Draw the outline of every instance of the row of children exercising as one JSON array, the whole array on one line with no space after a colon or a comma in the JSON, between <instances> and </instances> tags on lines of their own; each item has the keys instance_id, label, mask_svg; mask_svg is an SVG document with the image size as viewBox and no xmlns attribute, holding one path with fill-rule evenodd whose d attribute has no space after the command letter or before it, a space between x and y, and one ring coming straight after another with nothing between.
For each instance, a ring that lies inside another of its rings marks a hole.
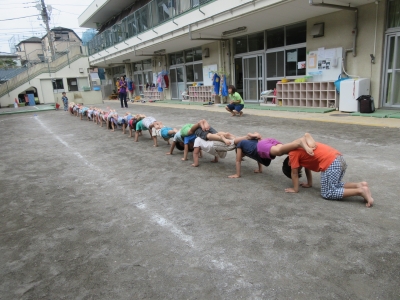
<instances>
[{"instance_id":1,"label":"row of children exercising","mask_svg":"<svg viewBox=\"0 0 400 300\"><path fill-rule=\"evenodd\" d=\"M241 164L244 157L248 157L258 162L258 168L253 172L262 174L262 166L267 166L278 156L289 155L283 162L282 171L287 177L292 179L293 187L284 190L288 193L298 193L300 187L309 188L313 185L312 175L311 171L321 172L321 194L324 199L337 200L352 196L362 196L367 207L371 207L374 201L369 188L367 182L346 183L342 182L347 166L342 154L337 150L323 143L315 142L311 135L307 133L303 136L289 143L285 144L273 138L262 138L260 134L256 132L239 137L227 132L220 132L211 127L205 119L193 124L185 124L179 131L175 128L163 126L163 123L150 116L146 116L142 114L133 115L128 112L121 116L114 110L110 109L104 110L92 107L88 108L72 102L69 107L70 112L81 119L85 116L90 120L101 126L105 123L108 128L114 131L117 126L122 128L123 134L128 128L131 138L135 132L134 141L138 142L142 132L148 130L154 146L158 146L157 137L163 138L170 146L170 150L167 154L172 155L175 148L184 152L182 160L188 160L188 153L193 151L193 167L199 167L199 159L202 155L202 150L214 156L213 163L226 157L228 151L236 150L236 173L228 178L241 178ZM307 183L299 183L302 173L304 167L307 180Z\"/></svg>"}]
</instances>

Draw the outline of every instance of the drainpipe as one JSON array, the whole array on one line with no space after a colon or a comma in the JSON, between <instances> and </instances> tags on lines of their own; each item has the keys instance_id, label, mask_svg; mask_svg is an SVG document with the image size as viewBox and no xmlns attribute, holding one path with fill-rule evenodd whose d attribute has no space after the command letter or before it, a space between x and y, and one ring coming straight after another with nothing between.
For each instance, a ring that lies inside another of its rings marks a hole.
<instances>
[{"instance_id":1,"label":"drainpipe","mask_svg":"<svg viewBox=\"0 0 400 300\"><path fill-rule=\"evenodd\" d=\"M337 9L347 10L354 11L355 15L355 23L354 28L352 33L353 35L353 47L349 49L345 49L344 52L344 57L346 57L347 53L351 52L353 53L353 57L356 57L357 53L357 45L358 25L358 9L354 7L338 5L325 3L324 2L320 3L314 3L313 0L309 0L309 4L312 6L316 6L332 8Z\"/></svg>"}]
</instances>

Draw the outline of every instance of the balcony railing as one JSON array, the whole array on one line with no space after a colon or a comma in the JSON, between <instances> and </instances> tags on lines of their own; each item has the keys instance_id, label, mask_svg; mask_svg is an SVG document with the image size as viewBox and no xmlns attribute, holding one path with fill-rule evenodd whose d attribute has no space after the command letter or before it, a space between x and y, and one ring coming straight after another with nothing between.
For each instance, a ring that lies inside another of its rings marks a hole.
<instances>
[{"instance_id":1,"label":"balcony railing","mask_svg":"<svg viewBox=\"0 0 400 300\"><path fill-rule=\"evenodd\" d=\"M89 55L91 55L113 46L139 34L152 29L157 26L170 20L191 10L198 9L205 4L217 0L152 0L147 4L129 15L116 24L93 37L93 39L88 42L88 47Z\"/></svg>"}]
</instances>

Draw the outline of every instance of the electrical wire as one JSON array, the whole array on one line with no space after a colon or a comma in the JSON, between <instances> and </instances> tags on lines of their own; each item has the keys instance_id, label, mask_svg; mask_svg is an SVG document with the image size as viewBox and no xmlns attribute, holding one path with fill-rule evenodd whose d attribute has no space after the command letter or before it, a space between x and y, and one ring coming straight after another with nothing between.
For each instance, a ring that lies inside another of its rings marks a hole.
<instances>
[{"instance_id":1,"label":"electrical wire","mask_svg":"<svg viewBox=\"0 0 400 300\"><path fill-rule=\"evenodd\" d=\"M7 19L0 20L1 21L7 21L19 19L33 17L38 16L40 15L30 15L32 16L27 16L15 18Z\"/></svg>"}]
</instances>

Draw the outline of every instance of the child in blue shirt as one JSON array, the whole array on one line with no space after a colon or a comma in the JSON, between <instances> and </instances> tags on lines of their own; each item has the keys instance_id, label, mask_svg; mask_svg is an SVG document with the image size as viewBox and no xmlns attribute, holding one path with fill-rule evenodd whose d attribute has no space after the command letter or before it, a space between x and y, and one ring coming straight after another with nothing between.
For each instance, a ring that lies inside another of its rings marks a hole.
<instances>
[{"instance_id":1,"label":"child in blue shirt","mask_svg":"<svg viewBox=\"0 0 400 300\"><path fill-rule=\"evenodd\" d=\"M64 111L68 111L68 98L66 96L66 92L63 92L62 95L62 99L64 106Z\"/></svg>"}]
</instances>

